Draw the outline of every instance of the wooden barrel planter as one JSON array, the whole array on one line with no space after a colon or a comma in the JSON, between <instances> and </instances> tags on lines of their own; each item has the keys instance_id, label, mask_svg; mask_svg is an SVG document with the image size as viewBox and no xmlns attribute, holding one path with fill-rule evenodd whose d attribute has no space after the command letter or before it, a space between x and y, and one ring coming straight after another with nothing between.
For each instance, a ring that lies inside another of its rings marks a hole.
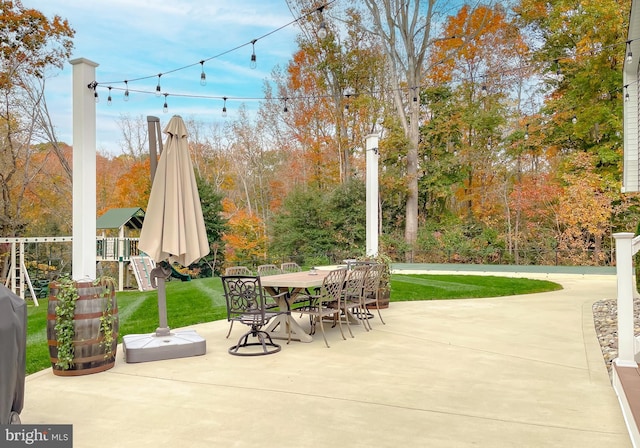
<instances>
[{"instance_id":1,"label":"wooden barrel planter","mask_svg":"<svg viewBox=\"0 0 640 448\"><path fill-rule=\"evenodd\" d=\"M378 300L379 306L381 309L385 309L389 307L390 299L390 289L388 288L381 288L378 292Z\"/></svg>"},{"instance_id":2,"label":"wooden barrel planter","mask_svg":"<svg viewBox=\"0 0 640 448\"><path fill-rule=\"evenodd\" d=\"M56 307L59 303L57 296L61 285L57 282L51 282L47 318L47 335L50 358L54 374L60 376L76 376L101 372L114 367L117 345L119 321L117 304L114 284L104 280L97 283L90 281L75 282L78 294L73 321L74 335L73 339L74 355L72 364L69 369L64 369L57 365L59 341L56 332ZM103 342L104 336L101 331L101 319L110 303L112 322L112 342L110 346L110 354L107 355L107 348Z\"/></svg>"},{"instance_id":3,"label":"wooden barrel planter","mask_svg":"<svg viewBox=\"0 0 640 448\"><path fill-rule=\"evenodd\" d=\"M380 288L378 291L378 304L380 309L385 309L389 307L390 299L390 289L388 288ZM375 304L368 304L366 309L376 309L376 308Z\"/></svg>"}]
</instances>

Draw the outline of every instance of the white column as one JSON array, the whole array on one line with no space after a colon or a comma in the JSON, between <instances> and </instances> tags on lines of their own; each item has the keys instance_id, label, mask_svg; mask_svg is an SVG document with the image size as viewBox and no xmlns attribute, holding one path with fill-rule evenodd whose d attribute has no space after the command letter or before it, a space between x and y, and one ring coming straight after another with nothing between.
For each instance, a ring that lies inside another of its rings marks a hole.
<instances>
[{"instance_id":1,"label":"white column","mask_svg":"<svg viewBox=\"0 0 640 448\"><path fill-rule=\"evenodd\" d=\"M370 134L366 136L366 195L366 255L374 257L378 255L378 205L379 199L378 176L378 148L379 134Z\"/></svg>"},{"instance_id":2,"label":"white column","mask_svg":"<svg viewBox=\"0 0 640 448\"><path fill-rule=\"evenodd\" d=\"M123 292L124 288L124 276L125 254L125 237L124 230L125 226L124 225L119 228L118 246L118 255L117 253L119 270L118 279L119 277L118 286L118 290ZM129 261L129 258L126 259Z\"/></svg>"},{"instance_id":3,"label":"white column","mask_svg":"<svg viewBox=\"0 0 640 448\"><path fill-rule=\"evenodd\" d=\"M95 81L95 69L98 64L83 58L69 61L73 66L73 168L73 205L72 278L75 280L96 279L96 123L96 107L93 89L88 88L89 84Z\"/></svg>"},{"instance_id":4,"label":"white column","mask_svg":"<svg viewBox=\"0 0 640 448\"><path fill-rule=\"evenodd\" d=\"M614 360L617 365L625 367L639 367L635 361L635 349L633 295L634 288L633 283L633 233L615 233L614 237L616 241L616 261L617 283L618 341L618 357Z\"/></svg>"}]
</instances>

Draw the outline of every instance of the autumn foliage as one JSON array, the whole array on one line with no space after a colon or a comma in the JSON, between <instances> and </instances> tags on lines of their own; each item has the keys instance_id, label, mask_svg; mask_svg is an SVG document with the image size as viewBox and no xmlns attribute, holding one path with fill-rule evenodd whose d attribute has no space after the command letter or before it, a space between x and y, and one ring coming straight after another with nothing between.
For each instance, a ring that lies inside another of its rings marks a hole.
<instances>
[{"instance_id":1,"label":"autumn foliage","mask_svg":"<svg viewBox=\"0 0 640 448\"><path fill-rule=\"evenodd\" d=\"M612 0L583 2L520 0L510 8L497 2L450 9L430 30L419 79L411 80L394 71L373 28L373 19L357 8L334 9L326 18L329 36L317 38L317 16L309 17L299 38L299 48L284 65L275 69L255 115L242 105L234 118L205 131L204 127L190 140L197 175L224 198L222 215L228 220L222 241L228 264L296 254L302 242L287 235L293 221L299 229L313 222L304 246L329 251L327 243L358 256L364 217L350 212L361 204L362 189L352 188L337 213L322 203L351 182L365 183L364 137L373 130L384 131L378 148L379 164L381 248L399 259L430 262L483 262L559 264L600 264L613 262L612 232L635 231L640 216L638 196L620 194L622 154L622 75L629 5ZM25 130L25 111L14 109L0 105L2 215L0 223L4 235L70 234L70 179L64 164L71 164L71 147L37 142ZM146 207L150 189L149 158L128 153L116 156L98 155L97 189L99 213L115 207ZM2 57L19 65L38 54L27 49L49 41L57 50L31 67L56 66L68 52L72 30L58 17L44 24L35 12L16 7L19 3L3 2L5 17L0 32L29 30L29 20L42 25L41 41L25 40L14 53L3 47ZM417 200L417 238L407 239L408 203ZM295 0L289 4L301 12L314 8L313 1ZM2 73L0 88L8 82L9 73Z\"/></svg>"}]
</instances>

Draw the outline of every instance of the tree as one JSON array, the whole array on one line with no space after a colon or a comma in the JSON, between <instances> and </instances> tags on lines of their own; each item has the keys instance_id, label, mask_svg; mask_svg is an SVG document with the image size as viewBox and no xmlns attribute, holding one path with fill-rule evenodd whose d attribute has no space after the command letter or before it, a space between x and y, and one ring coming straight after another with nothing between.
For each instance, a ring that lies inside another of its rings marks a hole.
<instances>
[{"instance_id":1,"label":"tree","mask_svg":"<svg viewBox=\"0 0 640 448\"><path fill-rule=\"evenodd\" d=\"M42 127L48 125L41 120L44 105L44 80L52 69L59 69L71 53L74 32L66 21L57 16L49 19L37 10L24 8L20 1L0 1L0 89L0 164L3 168L0 174L0 234L7 236L15 236L24 230L26 224L22 212L22 204L28 184L40 167L33 165L34 152L32 146L34 140L45 131ZM63 166L68 166L65 160Z\"/></svg>"},{"instance_id":2,"label":"tree","mask_svg":"<svg viewBox=\"0 0 640 448\"><path fill-rule=\"evenodd\" d=\"M312 139L306 146L316 146L308 155L312 166L319 168L318 175L313 174L313 182L327 182L325 171L337 169L338 183L348 182L357 172L359 167L354 166L357 149L363 147L365 137L381 115L382 107L380 86L384 70L383 60L378 42L362 27L362 14L353 8L347 8L341 16L330 19L328 12L308 15L308 25L303 25L301 34L298 39L300 49L287 68L287 78L278 85L278 94L283 98L288 98L293 120L287 120L298 129L303 125ZM304 0L288 0L290 8L305 12L317 7L316 1ZM327 32L324 37L317 34L321 22ZM336 176L331 172L331 181Z\"/></svg>"},{"instance_id":3,"label":"tree","mask_svg":"<svg viewBox=\"0 0 640 448\"><path fill-rule=\"evenodd\" d=\"M134 161L142 159L149 156L148 135L148 124L146 119L141 115L134 117L125 114L121 114L118 120L118 125L122 134L122 140L120 143L122 153L128 156L128 160Z\"/></svg>"},{"instance_id":4,"label":"tree","mask_svg":"<svg viewBox=\"0 0 640 448\"><path fill-rule=\"evenodd\" d=\"M249 212L245 209L238 209L230 200L226 199L222 201L223 211L223 215L227 222L228 227L222 238L225 244L225 256L227 261L233 263L245 263L249 260L262 259L266 258L267 248L267 238L264 232L264 226L259 217Z\"/></svg>"},{"instance_id":5,"label":"tree","mask_svg":"<svg viewBox=\"0 0 640 448\"><path fill-rule=\"evenodd\" d=\"M208 242L211 250L208 255L197 263L202 267L206 266L205 275L220 274L222 265L224 264L225 258L223 236L227 228L226 221L223 217L222 196L216 192L212 184L199 176L196 176L196 180L204 219Z\"/></svg>"},{"instance_id":6,"label":"tree","mask_svg":"<svg viewBox=\"0 0 640 448\"><path fill-rule=\"evenodd\" d=\"M546 150L549 166L557 168L556 179L563 187L563 195L560 200L563 219L569 227L561 231L561 245L574 250L580 245L582 252L602 249L601 245L609 245L612 240L601 233L603 223L586 223L572 215L568 209L575 202L576 208L597 220L607 216L609 233L617 228L626 230L635 229L637 214L627 212L637 207L638 195L623 198L620 192L622 153L622 66L625 55L625 45L630 3L611 0L592 2L521 0L515 9L518 15L520 27L526 27L537 46L531 58L543 71L541 87L545 96L538 127L542 147ZM595 202L589 204L579 191L589 192ZM607 207L601 200L610 201Z\"/></svg>"},{"instance_id":7,"label":"tree","mask_svg":"<svg viewBox=\"0 0 640 448\"><path fill-rule=\"evenodd\" d=\"M374 33L381 39L389 68L393 90L392 96L398 118L408 142L406 158L406 170L407 190L405 216L405 239L407 244L412 245L416 242L418 231L418 158L420 110L418 102L412 100L418 96L417 90L422 83L425 73L425 60L429 48L434 17L436 0L427 0L426 5L419 1L409 2L394 0L364 0L374 22Z\"/></svg>"},{"instance_id":8,"label":"tree","mask_svg":"<svg viewBox=\"0 0 640 448\"><path fill-rule=\"evenodd\" d=\"M365 220L366 198L364 181L354 179L347 183L341 185L328 195L317 189L311 188L300 188L287 196L280 211L274 218L272 228L272 236L270 251L279 255L305 257L343 254L342 258L363 255L365 240Z\"/></svg>"},{"instance_id":9,"label":"tree","mask_svg":"<svg viewBox=\"0 0 640 448\"><path fill-rule=\"evenodd\" d=\"M439 39L435 41L429 60L433 69L427 76L436 85L442 82L450 84L456 99L451 121L458 132L456 153L465 177L457 196L462 203L459 211L470 220L478 219L485 224L495 223L495 217L501 214L503 180L507 175L504 149L501 143L503 136L518 122L520 111L520 87L530 75L521 65L528 49L517 27L510 20L501 4L492 7L480 5L473 10L465 4L456 14L448 18Z\"/></svg>"}]
</instances>

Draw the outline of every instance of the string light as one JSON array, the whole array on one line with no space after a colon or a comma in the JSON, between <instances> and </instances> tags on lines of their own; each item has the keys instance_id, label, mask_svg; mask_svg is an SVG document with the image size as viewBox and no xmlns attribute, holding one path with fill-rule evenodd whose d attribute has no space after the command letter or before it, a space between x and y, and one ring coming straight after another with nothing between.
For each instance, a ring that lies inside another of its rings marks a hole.
<instances>
[{"instance_id":1,"label":"string light","mask_svg":"<svg viewBox=\"0 0 640 448\"><path fill-rule=\"evenodd\" d=\"M524 138L525 141L529 139L529 134L528 130L529 128L529 124L527 123L525 127L525 131Z\"/></svg>"},{"instance_id":2,"label":"string light","mask_svg":"<svg viewBox=\"0 0 640 448\"><path fill-rule=\"evenodd\" d=\"M99 84L95 81L92 82L88 84L88 88L93 90L94 94L94 99L95 103L99 103L99 97L98 93L96 89L98 85Z\"/></svg>"},{"instance_id":3,"label":"string light","mask_svg":"<svg viewBox=\"0 0 640 448\"><path fill-rule=\"evenodd\" d=\"M626 42L627 52L626 59L627 63L631 64L633 61L633 55L631 49L631 42L633 41L628 41Z\"/></svg>"},{"instance_id":4,"label":"string light","mask_svg":"<svg viewBox=\"0 0 640 448\"><path fill-rule=\"evenodd\" d=\"M111 106L112 104L112 100L111 91L112 87L110 86L108 87L109 91L107 101L108 106Z\"/></svg>"},{"instance_id":5,"label":"string light","mask_svg":"<svg viewBox=\"0 0 640 448\"><path fill-rule=\"evenodd\" d=\"M317 8L318 14L320 18L320 24L318 29L317 34L320 39L325 39L327 36L327 30L323 15L324 5L321 6Z\"/></svg>"},{"instance_id":6,"label":"string light","mask_svg":"<svg viewBox=\"0 0 640 448\"><path fill-rule=\"evenodd\" d=\"M222 115L223 117L227 117L227 110L226 105L227 97L223 97L224 102L223 103Z\"/></svg>"},{"instance_id":7,"label":"string light","mask_svg":"<svg viewBox=\"0 0 640 448\"><path fill-rule=\"evenodd\" d=\"M624 101L627 102L630 100L630 96L628 90L628 85L625 85L624 88L625 90Z\"/></svg>"},{"instance_id":8,"label":"string light","mask_svg":"<svg viewBox=\"0 0 640 448\"><path fill-rule=\"evenodd\" d=\"M168 108L167 99L168 93L164 93L165 100L164 101L163 109L163 113L168 113Z\"/></svg>"},{"instance_id":9,"label":"string light","mask_svg":"<svg viewBox=\"0 0 640 448\"><path fill-rule=\"evenodd\" d=\"M269 32L258 38L216 55L192 64L182 67L173 69L166 72L164 74L171 73L186 69L200 63L201 65L205 62L222 56L237 50L249 44L255 45L257 41L267 37L274 33L302 20L312 14L317 12L321 17L321 23L320 28L322 29L324 24L323 15L322 16L324 9L338 0L330 0L324 4L308 12L286 24L276 29ZM157 75L159 79L162 74L141 77L128 80L131 81L138 81L151 78ZM559 63L559 59L555 59L554 61L557 65L557 75L561 75ZM600 51L617 46L618 44L611 44L601 48ZM128 81L113 81L105 84L125 83L125 86ZM628 44L640 38L636 38L625 42ZM319 28L318 32L322 35L322 31ZM323 30L326 31L326 24ZM125 97L127 92L128 88L125 92ZM157 86L155 90L159 90ZM255 48L253 53L255 55Z\"/></svg>"},{"instance_id":10,"label":"string light","mask_svg":"<svg viewBox=\"0 0 640 448\"><path fill-rule=\"evenodd\" d=\"M324 8L337 0L332 0L304 15L281 27L247 43L207 59L203 59L196 63L164 72L156 75L121 81L114 81L113 83L121 82L125 84L125 89L114 88L117 90L124 90L124 102L129 100L130 92L151 93L147 91L135 90L129 90L129 81L137 81L151 78L157 75L158 80L155 92L157 96L162 95L161 88L161 75L176 72L193 66L199 63L201 66L201 77L200 81L202 85L206 85L206 74L204 70L204 62L205 62L236 50L251 43L252 47L251 65L256 65L257 59L255 55L255 43L259 40L268 36L292 24L313 13L317 12L320 16L321 23L318 32L320 34L327 29L322 16ZM176 96L211 99L220 99L221 97L181 94L172 94ZM628 50L626 57L632 59L631 48L630 44L634 41L640 38L625 41ZM554 59L554 63L556 67L556 75L562 76L560 63L560 59ZM99 97L96 90L98 83L94 81L94 97L97 104L99 101ZM232 98L235 100L266 100L269 98ZM418 99L415 89L421 88L422 86L412 87L414 91L413 101L417 103ZM617 46L621 45L621 42L600 48L600 51ZM224 96L223 116L226 116L226 101L229 97ZM483 95L487 93L487 86L483 83L480 90ZM526 70L526 67L517 67L519 68L507 70L511 72ZM629 100L628 86L625 86L625 101ZM573 55L564 59L569 59L580 55ZM344 107L348 110L348 104ZM314 96L311 98L318 98L318 96ZM102 83L103 86L109 83ZM111 92L111 85L108 90ZM614 90L619 92L619 88ZM287 105L285 100L285 110ZM168 94L166 92L165 99ZM111 103L108 98L108 103Z\"/></svg>"},{"instance_id":11,"label":"string light","mask_svg":"<svg viewBox=\"0 0 640 448\"><path fill-rule=\"evenodd\" d=\"M288 98L285 97L284 100L284 105L283 112L286 113L288 112L287 103Z\"/></svg>"},{"instance_id":12,"label":"string light","mask_svg":"<svg viewBox=\"0 0 640 448\"><path fill-rule=\"evenodd\" d=\"M202 86L206 86L207 81L206 80L206 74L204 71L204 60L201 60L200 62L202 69L200 77L200 85Z\"/></svg>"},{"instance_id":13,"label":"string light","mask_svg":"<svg viewBox=\"0 0 640 448\"><path fill-rule=\"evenodd\" d=\"M250 68L252 69L256 69L257 65L255 50L255 44L257 40L258 39L254 39L251 41L252 47L252 53L250 61Z\"/></svg>"},{"instance_id":14,"label":"string light","mask_svg":"<svg viewBox=\"0 0 640 448\"><path fill-rule=\"evenodd\" d=\"M574 115L572 119L573 120L571 120L574 125L576 124L578 120L576 115Z\"/></svg>"}]
</instances>

